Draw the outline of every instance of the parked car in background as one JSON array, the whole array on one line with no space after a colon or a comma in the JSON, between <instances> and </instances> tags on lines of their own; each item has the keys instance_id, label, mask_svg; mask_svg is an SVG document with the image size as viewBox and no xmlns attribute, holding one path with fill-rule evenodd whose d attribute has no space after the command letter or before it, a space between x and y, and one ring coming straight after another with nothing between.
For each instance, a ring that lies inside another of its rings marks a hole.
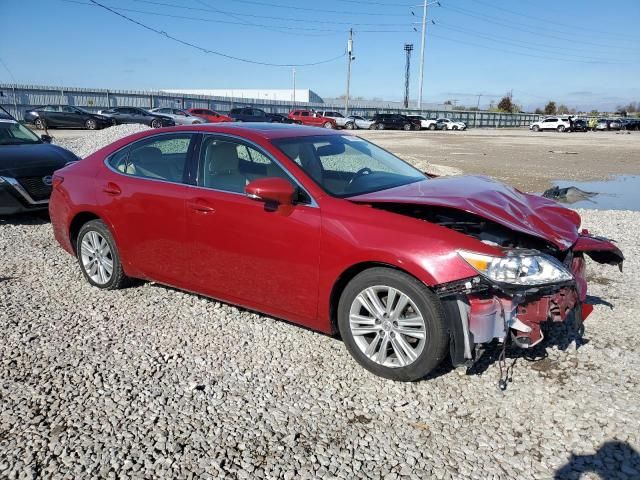
<instances>
[{"instance_id":1,"label":"parked car in background","mask_svg":"<svg viewBox=\"0 0 640 480\"><path fill-rule=\"evenodd\" d=\"M467 126L465 122L459 121L454 121L448 118L438 118L436 121L436 128L439 130L466 130Z\"/></svg>"},{"instance_id":2,"label":"parked car in background","mask_svg":"<svg viewBox=\"0 0 640 480\"><path fill-rule=\"evenodd\" d=\"M240 107L230 110L229 117L238 122L258 122L279 123L283 123L285 116L278 114L272 114L258 108L250 107Z\"/></svg>"},{"instance_id":3,"label":"parked car in background","mask_svg":"<svg viewBox=\"0 0 640 480\"><path fill-rule=\"evenodd\" d=\"M349 118L353 120L353 123L351 123L351 128L362 129L371 129L374 124L373 120L364 118L365 117L355 115L351 115ZM348 124L346 128L350 128Z\"/></svg>"},{"instance_id":4,"label":"parked car in background","mask_svg":"<svg viewBox=\"0 0 640 480\"><path fill-rule=\"evenodd\" d=\"M15 120L11 115L3 113L0 118L0 215L5 215L43 210L47 210L52 187L54 171L79 160L77 156L71 152L58 146L49 144L52 138L46 135L39 137L30 130Z\"/></svg>"},{"instance_id":5,"label":"parked car in background","mask_svg":"<svg viewBox=\"0 0 640 480\"><path fill-rule=\"evenodd\" d=\"M161 114L161 115L169 117L173 119L176 125L188 125L206 123L208 122L205 118L193 115L184 110L175 108L167 107L161 107L148 110L152 113Z\"/></svg>"},{"instance_id":6,"label":"parked car in background","mask_svg":"<svg viewBox=\"0 0 640 480\"><path fill-rule=\"evenodd\" d=\"M569 130L570 124L568 117L555 117L551 117L545 118L536 122L532 123L529 128L531 130L536 132L546 130L555 130L559 132L563 132Z\"/></svg>"},{"instance_id":7,"label":"parked car in background","mask_svg":"<svg viewBox=\"0 0 640 480\"><path fill-rule=\"evenodd\" d=\"M621 130L622 128L622 123L617 119L610 119L602 118L597 120L598 121L595 127L594 131Z\"/></svg>"},{"instance_id":8,"label":"parked car in background","mask_svg":"<svg viewBox=\"0 0 640 480\"><path fill-rule=\"evenodd\" d=\"M285 115L277 113L268 113L268 115L271 119L272 124L273 123L281 123L290 124L295 123Z\"/></svg>"},{"instance_id":9,"label":"parked car in background","mask_svg":"<svg viewBox=\"0 0 640 480\"><path fill-rule=\"evenodd\" d=\"M624 130L632 131L636 131L640 130L640 119L636 118L626 118L624 119L620 119L619 121L621 125L621 129Z\"/></svg>"},{"instance_id":10,"label":"parked car in background","mask_svg":"<svg viewBox=\"0 0 640 480\"><path fill-rule=\"evenodd\" d=\"M329 111L316 111L316 114L324 117L333 119L339 128L354 129L354 121L349 117L345 117L342 113L335 111L331 110Z\"/></svg>"},{"instance_id":11,"label":"parked car in background","mask_svg":"<svg viewBox=\"0 0 640 480\"><path fill-rule=\"evenodd\" d=\"M313 111L309 110L294 110L289 113L288 118L297 124L310 126L314 126L332 129L337 128L337 122L332 118L324 117Z\"/></svg>"},{"instance_id":12,"label":"parked car in background","mask_svg":"<svg viewBox=\"0 0 640 480\"><path fill-rule=\"evenodd\" d=\"M90 112L77 107L66 105L45 105L32 108L24 112L23 118L28 123L32 123L37 129L54 128L83 128L91 130L99 129L107 127L113 124L112 120L106 116Z\"/></svg>"},{"instance_id":13,"label":"parked car in background","mask_svg":"<svg viewBox=\"0 0 640 480\"><path fill-rule=\"evenodd\" d=\"M186 112L197 117L204 118L207 122L212 123L216 123L231 122L234 120L227 115L225 115L209 109L199 108L191 108L186 110Z\"/></svg>"},{"instance_id":14,"label":"parked car in background","mask_svg":"<svg viewBox=\"0 0 640 480\"><path fill-rule=\"evenodd\" d=\"M409 115L408 117L412 119L417 120L420 122L421 129L437 130L437 120L433 119L428 119L423 116L415 115Z\"/></svg>"},{"instance_id":15,"label":"parked car in background","mask_svg":"<svg viewBox=\"0 0 640 480\"><path fill-rule=\"evenodd\" d=\"M600 263L620 265L625 257L611 241L582 232L580 215L542 196L524 193L492 179L478 176L454 176L432 179L390 153L365 140L339 132L301 126L234 123L186 126L160 131L149 130L121 139L82 161L55 172L49 212L55 237L65 251L77 258L80 271L89 285L105 290L121 288L134 278L152 281L219 299L327 333L339 334L350 354L365 368L382 377L400 381L420 380L449 357L453 366L468 365L479 358L479 346L496 341L508 342L519 348L530 348L543 341L541 323L573 321L577 329L593 308L584 303L587 296L586 256ZM107 303L125 295L145 296L144 290L112 297L106 291L99 296ZM310 345L309 361L318 354Z\"/></svg>"},{"instance_id":16,"label":"parked car in background","mask_svg":"<svg viewBox=\"0 0 640 480\"><path fill-rule=\"evenodd\" d=\"M572 131L577 132L587 132L588 130L588 125L586 121L582 119L577 119L573 121Z\"/></svg>"},{"instance_id":17,"label":"parked car in background","mask_svg":"<svg viewBox=\"0 0 640 480\"><path fill-rule=\"evenodd\" d=\"M371 128L380 130L389 129L416 130L420 129L420 120L414 120L404 115L398 114L375 114L372 120L375 125Z\"/></svg>"},{"instance_id":18,"label":"parked car in background","mask_svg":"<svg viewBox=\"0 0 640 480\"><path fill-rule=\"evenodd\" d=\"M166 127L175 125L175 121L169 116L157 114L141 108L133 107L116 107L104 110L99 113L112 119L115 124L144 124L154 128Z\"/></svg>"}]
</instances>

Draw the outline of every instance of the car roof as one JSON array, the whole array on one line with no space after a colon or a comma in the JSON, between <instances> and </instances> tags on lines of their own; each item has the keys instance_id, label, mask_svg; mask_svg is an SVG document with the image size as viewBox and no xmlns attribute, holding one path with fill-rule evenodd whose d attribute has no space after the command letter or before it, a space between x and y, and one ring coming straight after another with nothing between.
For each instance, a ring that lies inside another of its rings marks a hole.
<instances>
[{"instance_id":1,"label":"car roof","mask_svg":"<svg viewBox=\"0 0 640 480\"><path fill-rule=\"evenodd\" d=\"M250 122L242 122L240 123L212 124L202 124L172 127L149 130L149 134L153 134L157 132L186 131L194 131L210 133L218 133L242 136L258 136L267 140L296 137L315 136L323 135L324 136L352 135L354 134L318 127L313 127L293 124Z\"/></svg>"}]
</instances>

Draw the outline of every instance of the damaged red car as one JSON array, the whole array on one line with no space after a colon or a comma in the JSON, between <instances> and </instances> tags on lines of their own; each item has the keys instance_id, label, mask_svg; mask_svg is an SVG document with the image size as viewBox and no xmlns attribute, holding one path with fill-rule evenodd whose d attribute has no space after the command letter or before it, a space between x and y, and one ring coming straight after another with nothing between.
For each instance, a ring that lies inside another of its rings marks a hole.
<instances>
[{"instance_id":1,"label":"damaged red car","mask_svg":"<svg viewBox=\"0 0 640 480\"><path fill-rule=\"evenodd\" d=\"M64 249L76 257L85 279L96 287L110 290L126 286L131 278L150 280L262 312L330 334L339 334L355 360L375 374L395 380L409 381L423 378L449 355L454 365L471 364L482 347L497 340L528 349L543 340L540 324L547 321L583 320L587 314L585 268L586 256L600 263L622 266L623 255L611 241L581 231L579 214L541 196L526 194L491 179L475 176L430 178L382 148L352 135L318 128L259 123L255 124L197 125L146 131L127 137L54 174L50 211L55 237Z\"/></svg>"}]
</instances>

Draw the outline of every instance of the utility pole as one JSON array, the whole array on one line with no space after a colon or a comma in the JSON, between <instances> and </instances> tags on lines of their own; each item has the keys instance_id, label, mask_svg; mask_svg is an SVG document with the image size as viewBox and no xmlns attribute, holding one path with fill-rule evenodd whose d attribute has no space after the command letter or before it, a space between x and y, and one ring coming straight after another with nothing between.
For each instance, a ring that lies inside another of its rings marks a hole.
<instances>
[{"instance_id":1,"label":"utility pole","mask_svg":"<svg viewBox=\"0 0 640 480\"><path fill-rule=\"evenodd\" d=\"M422 21L421 42L420 65L419 81L418 104L418 109L421 111L422 107L423 79L424 79L424 62L425 46L426 30L427 8L428 4L427 0L423 0L423 12Z\"/></svg>"},{"instance_id":2,"label":"utility pole","mask_svg":"<svg viewBox=\"0 0 640 480\"><path fill-rule=\"evenodd\" d=\"M354 29L350 28L349 33L349 37L347 47L348 66L347 75L347 83L345 100L344 115L345 117L348 116L349 104L350 88L351 66L352 61L356 58L352 56L353 46L353 30Z\"/></svg>"},{"instance_id":3,"label":"utility pole","mask_svg":"<svg viewBox=\"0 0 640 480\"><path fill-rule=\"evenodd\" d=\"M293 98L292 100L295 108L296 96L296 71L295 66L292 70L293 82Z\"/></svg>"},{"instance_id":4,"label":"utility pole","mask_svg":"<svg viewBox=\"0 0 640 480\"><path fill-rule=\"evenodd\" d=\"M478 97L475 114L474 117L474 128L477 128L477 116L478 114L480 101L482 94L478 94L477 97Z\"/></svg>"},{"instance_id":5,"label":"utility pole","mask_svg":"<svg viewBox=\"0 0 640 480\"><path fill-rule=\"evenodd\" d=\"M406 53L405 79L404 107L408 109L409 99L409 91L410 69L410 59L411 53L413 49L413 44L405 44L404 49Z\"/></svg>"}]
</instances>

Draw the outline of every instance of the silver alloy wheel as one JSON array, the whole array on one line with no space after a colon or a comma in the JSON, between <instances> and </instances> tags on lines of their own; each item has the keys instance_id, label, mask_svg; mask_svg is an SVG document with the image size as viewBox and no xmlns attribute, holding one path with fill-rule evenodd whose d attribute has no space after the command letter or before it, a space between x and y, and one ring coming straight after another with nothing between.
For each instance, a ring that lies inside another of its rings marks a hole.
<instances>
[{"instance_id":1,"label":"silver alloy wheel","mask_svg":"<svg viewBox=\"0 0 640 480\"><path fill-rule=\"evenodd\" d=\"M97 125L95 120L91 119L88 119L85 124L87 129L92 130L96 129Z\"/></svg>"},{"instance_id":2,"label":"silver alloy wheel","mask_svg":"<svg viewBox=\"0 0 640 480\"><path fill-rule=\"evenodd\" d=\"M86 273L96 284L103 285L107 284L113 275L113 256L107 240L99 233L95 231L88 231L84 236L81 243L81 258L83 267Z\"/></svg>"},{"instance_id":3,"label":"silver alloy wheel","mask_svg":"<svg viewBox=\"0 0 640 480\"><path fill-rule=\"evenodd\" d=\"M426 336L426 324L416 305L410 297L399 290L389 286L381 285L375 285L367 288L357 295L351 305L349 316L349 326L355 342L358 347L371 361L389 368L406 367L418 359L424 348Z\"/></svg>"}]
</instances>

